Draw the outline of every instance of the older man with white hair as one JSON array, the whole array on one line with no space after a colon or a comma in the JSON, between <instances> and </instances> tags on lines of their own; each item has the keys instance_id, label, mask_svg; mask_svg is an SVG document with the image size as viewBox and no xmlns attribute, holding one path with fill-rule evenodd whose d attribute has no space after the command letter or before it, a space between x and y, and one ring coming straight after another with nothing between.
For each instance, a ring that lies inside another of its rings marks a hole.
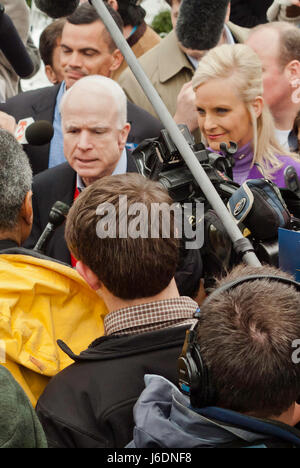
<instances>
[{"instance_id":1,"label":"older man with white hair","mask_svg":"<svg viewBox=\"0 0 300 468\"><path fill-rule=\"evenodd\" d=\"M59 200L71 206L74 200L85 187L91 185L94 181L107 175L121 174L137 171L134 161L125 146L130 129L130 125L127 121L127 100L125 94L119 85L108 77L98 76L89 76L77 81L65 94L61 103L62 124L64 143L64 151L67 162L45 171L35 176L33 184L33 198L34 220L31 235L26 244L31 249L36 243L48 222L49 213L54 203ZM71 256L64 239L64 226L59 226L47 246L46 255L55 259L71 265L75 265L75 260Z\"/></svg>"}]
</instances>

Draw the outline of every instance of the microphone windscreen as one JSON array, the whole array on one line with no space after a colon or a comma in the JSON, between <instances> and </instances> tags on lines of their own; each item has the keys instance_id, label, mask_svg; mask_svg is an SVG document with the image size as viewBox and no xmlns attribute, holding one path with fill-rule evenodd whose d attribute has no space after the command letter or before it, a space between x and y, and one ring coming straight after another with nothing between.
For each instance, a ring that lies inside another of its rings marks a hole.
<instances>
[{"instance_id":1,"label":"microphone windscreen","mask_svg":"<svg viewBox=\"0 0 300 468\"><path fill-rule=\"evenodd\" d=\"M32 74L34 70L34 66L19 35L12 21L8 15L4 13L4 8L0 12L0 48L7 59L10 63L17 75L22 78L26 78Z\"/></svg>"},{"instance_id":2,"label":"microphone windscreen","mask_svg":"<svg viewBox=\"0 0 300 468\"><path fill-rule=\"evenodd\" d=\"M186 48L196 50L209 50L216 46L219 42L224 26L228 6L230 0L182 0L182 1L176 27L176 31L179 42Z\"/></svg>"},{"instance_id":3,"label":"microphone windscreen","mask_svg":"<svg viewBox=\"0 0 300 468\"><path fill-rule=\"evenodd\" d=\"M68 16L72 14L75 10L79 4L79 0L34 0L37 7L43 12L52 18L58 18Z\"/></svg>"},{"instance_id":4,"label":"microphone windscreen","mask_svg":"<svg viewBox=\"0 0 300 468\"><path fill-rule=\"evenodd\" d=\"M56 226L56 227L62 224L68 214L70 207L70 206L60 201L57 201L52 207L49 214L49 222Z\"/></svg>"},{"instance_id":5,"label":"microphone windscreen","mask_svg":"<svg viewBox=\"0 0 300 468\"><path fill-rule=\"evenodd\" d=\"M25 132L25 137L28 143L35 146L40 146L46 144L50 142L54 134L54 128L50 122L41 120L33 123L29 125Z\"/></svg>"}]
</instances>

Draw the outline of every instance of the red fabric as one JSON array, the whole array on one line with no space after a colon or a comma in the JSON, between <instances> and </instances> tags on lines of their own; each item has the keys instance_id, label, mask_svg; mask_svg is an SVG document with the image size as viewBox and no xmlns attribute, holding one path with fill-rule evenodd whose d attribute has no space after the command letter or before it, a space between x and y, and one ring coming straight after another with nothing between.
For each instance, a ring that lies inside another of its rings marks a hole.
<instances>
[{"instance_id":1,"label":"red fabric","mask_svg":"<svg viewBox=\"0 0 300 468\"><path fill-rule=\"evenodd\" d=\"M75 257L71 254L71 263L73 268L77 267L76 266L77 261ZM77 186L76 185L74 196L74 202L78 196L79 196L80 192Z\"/></svg>"}]
</instances>

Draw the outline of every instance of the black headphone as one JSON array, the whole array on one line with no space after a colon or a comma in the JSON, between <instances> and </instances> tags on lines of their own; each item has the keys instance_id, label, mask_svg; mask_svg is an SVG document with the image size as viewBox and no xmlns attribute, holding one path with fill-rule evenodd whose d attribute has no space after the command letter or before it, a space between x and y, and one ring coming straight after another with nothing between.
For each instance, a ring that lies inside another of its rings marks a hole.
<instances>
[{"instance_id":1,"label":"black headphone","mask_svg":"<svg viewBox=\"0 0 300 468\"><path fill-rule=\"evenodd\" d=\"M216 398L215 391L210 381L208 369L203 360L197 340L196 328L198 327L201 316L200 308L195 315L198 320L186 333L186 337L181 354L178 360L178 369L179 387L181 391L190 397L191 406L198 408L203 408L209 406L215 406L216 402ZM251 275L229 283L222 286L214 291L205 301L205 306L218 295L236 287L244 283L261 279L266 279L283 283L289 285L294 286L299 293L300 291L300 283L280 276L264 275Z\"/></svg>"}]
</instances>

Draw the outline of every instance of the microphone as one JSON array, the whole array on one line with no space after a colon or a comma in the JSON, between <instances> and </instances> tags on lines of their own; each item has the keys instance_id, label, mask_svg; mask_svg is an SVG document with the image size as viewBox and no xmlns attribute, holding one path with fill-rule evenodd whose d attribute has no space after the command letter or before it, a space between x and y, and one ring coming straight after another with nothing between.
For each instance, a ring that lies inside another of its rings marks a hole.
<instances>
[{"instance_id":1,"label":"microphone","mask_svg":"<svg viewBox=\"0 0 300 468\"><path fill-rule=\"evenodd\" d=\"M300 198L300 181L297 173L294 167L290 165L285 169L284 174L285 184L286 188L287 188L293 192Z\"/></svg>"},{"instance_id":2,"label":"microphone","mask_svg":"<svg viewBox=\"0 0 300 468\"><path fill-rule=\"evenodd\" d=\"M58 200L52 207L49 216L49 221L46 226L38 241L32 251L38 252L44 254L49 241L55 230L58 227L64 222L70 208L68 205Z\"/></svg>"},{"instance_id":3,"label":"microphone","mask_svg":"<svg viewBox=\"0 0 300 468\"><path fill-rule=\"evenodd\" d=\"M34 122L33 118L27 118L19 121L17 127L15 134L15 137L20 144L29 144L35 146L40 146L46 144L50 142L54 134L54 129L51 123L45 120Z\"/></svg>"},{"instance_id":4,"label":"microphone","mask_svg":"<svg viewBox=\"0 0 300 468\"><path fill-rule=\"evenodd\" d=\"M4 6L0 4L0 48L7 59L10 63L17 75L22 78L26 78L32 74L34 70L34 66L18 33L11 19L5 12Z\"/></svg>"},{"instance_id":5,"label":"microphone","mask_svg":"<svg viewBox=\"0 0 300 468\"><path fill-rule=\"evenodd\" d=\"M179 42L187 49L200 50L209 50L215 47L219 42L224 26L229 0L182 0L176 27L176 31Z\"/></svg>"},{"instance_id":6,"label":"microphone","mask_svg":"<svg viewBox=\"0 0 300 468\"><path fill-rule=\"evenodd\" d=\"M49 16L53 18L58 18L68 16L72 14L79 5L79 0L35 0L35 5L36 3L37 8Z\"/></svg>"}]
</instances>

